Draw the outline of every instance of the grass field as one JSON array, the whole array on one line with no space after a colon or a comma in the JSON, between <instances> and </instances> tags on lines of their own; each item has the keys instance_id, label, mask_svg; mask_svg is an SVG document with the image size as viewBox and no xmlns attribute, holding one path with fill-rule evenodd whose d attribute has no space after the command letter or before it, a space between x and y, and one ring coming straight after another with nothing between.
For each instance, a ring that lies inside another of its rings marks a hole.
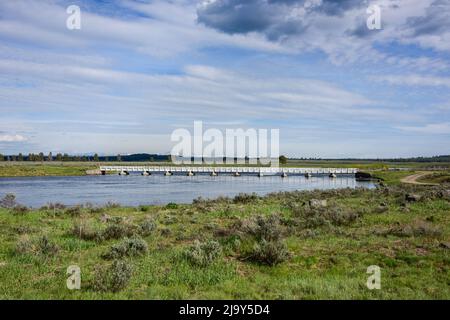
<instances>
[{"instance_id":1,"label":"grass field","mask_svg":"<svg viewBox=\"0 0 450 320\"><path fill-rule=\"evenodd\" d=\"M85 175L87 170L98 169L100 165L116 165L143 166L147 165L152 166L165 165L174 166L170 163L158 162L139 162L135 163L129 162L113 162L109 163L101 162L97 163L93 162L28 162L0 162L0 177L33 176L76 176ZM398 177L404 175L410 171L425 169L429 170L435 168L440 170L445 169L450 169L450 163L412 162L389 162L367 161L362 160L358 161L337 161L319 160L315 161L303 160L289 160L287 164L280 166L285 167L303 167L336 168L357 168L362 170L373 171L378 175L393 177L390 172L382 173L388 169L402 168L402 171L397 172Z\"/></svg>"},{"instance_id":2,"label":"grass field","mask_svg":"<svg viewBox=\"0 0 450 320\"><path fill-rule=\"evenodd\" d=\"M240 195L233 199L222 198L212 201L197 200L191 205L144 206L129 209L112 204L101 208L89 206L67 208L57 204L31 211L7 201L8 208L0 209L0 299L284 299L450 299L450 195L447 187L389 185L375 190L345 190L277 193L262 198L250 195ZM71 264L81 267L81 290L66 289L66 270ZM371 264L381 267L381 290L370 290L366 287L367 269Z\"/></svg>"}]
</instances>

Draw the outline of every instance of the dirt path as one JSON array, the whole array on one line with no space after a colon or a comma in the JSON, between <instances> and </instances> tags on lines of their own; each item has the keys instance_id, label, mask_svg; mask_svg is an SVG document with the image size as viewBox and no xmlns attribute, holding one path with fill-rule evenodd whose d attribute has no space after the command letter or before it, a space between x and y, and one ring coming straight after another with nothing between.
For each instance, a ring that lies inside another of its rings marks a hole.
<instances>
[{"instance_id":1,"label":"dirt path","mask_svg":"<svg viewBox=\"0 0 450 320\"><path fill-rule=\"evenodd\" d=\"M432 174L431 172L418 172L414 174L403 178L401 180L402 183L416 184L419 185L437 185L439 184L433 183L427 183L416 181L419 179L425 176Z\"/></svg>"}]
</instances>

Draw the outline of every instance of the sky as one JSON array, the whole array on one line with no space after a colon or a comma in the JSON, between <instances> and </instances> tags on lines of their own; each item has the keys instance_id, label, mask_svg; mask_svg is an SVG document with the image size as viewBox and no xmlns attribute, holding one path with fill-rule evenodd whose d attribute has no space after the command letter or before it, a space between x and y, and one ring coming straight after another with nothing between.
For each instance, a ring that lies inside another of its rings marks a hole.
<instances>
[{"instance_id":1,"label":"sky","mask_svg":"<svg viewBox=\"0 0 450 320\"><path fill-rule=\"evenodd\" d=\"M450 0L382 0L376 1L332 0L223 0L121 1L2 0L0 7L0 154L12 154L33 152L83 154L169 153L174 143L170 141L170 134L177 128L192 129L194 121L203 121L204 128L280 129L280 153L292 157L353 158L386 158L450 154ZM69 30L65 24L70 15L65 11L72 4L81 8L81 29ZM381 29L369 30L366 23L371 13L366 10L371 5L380 6Z\"/></svg>"}]
</instances>

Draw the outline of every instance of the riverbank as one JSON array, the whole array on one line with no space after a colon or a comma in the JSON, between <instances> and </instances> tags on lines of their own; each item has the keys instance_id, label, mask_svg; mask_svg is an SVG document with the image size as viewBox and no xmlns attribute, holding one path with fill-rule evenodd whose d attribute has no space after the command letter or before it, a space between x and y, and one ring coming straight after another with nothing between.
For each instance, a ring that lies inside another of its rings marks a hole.
<instances>
[{"instance_id":1,"label":"riverbank","mask_svg":"<svg viewBox=\"0 0 450 320\"><path fill-rule=\"evenodd\" d=\"M154 162L150 163L142 162L135 163L131 162L113 162L109 163L105 162L59 162L55 161L51 162L19 162L0 162L0 177L20 177L43 176L81 176L86 175L90 172L94 172L102 165L155 166L173 166L173 164L161 162ZM432 168L438 168L441 172L446 168L450 168L450 163L385 163L365 161L355 162L357 161L330 161L326 160L306 161L293 160L280 167L289 168L303 167L320 168L357 168L366 171L391 183L399 183L402 178L412 174L416 171L425 170L432 172Z\"/></svg>"},{"instance_id":2,"label":"riverbank","mask_svg":"<svg viewBox=\"0 0 450 320\"><path fill-rule=\"evenodd\" d=\"M114 204L99 208L88 205L68 208L56 203L30 212L24 207L0 208L0 299L45 299L450 299L450 287L448 282L450 255L450 194L446 187L404 185L384 187L372 190L360 189L276 193L263 197L245 195L208 201L199 199L188 205L124 207ZM70 264L81 267L81 290L66 289L67 268ZM367 269L371 264L381 267L381 290L370 290L366 287Z\"/></svg>"}]
</instances>

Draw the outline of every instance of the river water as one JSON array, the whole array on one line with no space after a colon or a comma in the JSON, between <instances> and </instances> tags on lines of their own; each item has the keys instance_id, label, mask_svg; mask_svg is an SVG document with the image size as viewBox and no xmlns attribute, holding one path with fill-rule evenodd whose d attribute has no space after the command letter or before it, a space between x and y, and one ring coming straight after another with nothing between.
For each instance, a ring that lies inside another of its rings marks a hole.
<instances>
[{"instance_id":1,"label":"river water","mask_svg":"<svg viewBox=\"0 0 450 320\"><path fill-rule=\"evenodd\" d=\"M181 203L191 203L196 197L215 198L219 196L233 196L241 192L248 193L254 192L260 195L278 191L283 191L362 187L373 188L374 184L370 182L357 182L353 175L339 176L333 180L326 176L312 177L308 179L302 176L291 176L284 178L277 176L269 176L261 177L244 175L239 177L224 175L213 177L206 175L199 175L192 177L174 175L169 177L160 175L144 176L132 174L128 176L109 175L103 176L57 177L26 177L0 178L0 198L9 193L15 194L19 203L28 206L39 207L50 202L58 202L70 205L89 203L100 205L110 202L131 206L154 204L166 204L170 202Z\"/></svg>"}]
</instances>

